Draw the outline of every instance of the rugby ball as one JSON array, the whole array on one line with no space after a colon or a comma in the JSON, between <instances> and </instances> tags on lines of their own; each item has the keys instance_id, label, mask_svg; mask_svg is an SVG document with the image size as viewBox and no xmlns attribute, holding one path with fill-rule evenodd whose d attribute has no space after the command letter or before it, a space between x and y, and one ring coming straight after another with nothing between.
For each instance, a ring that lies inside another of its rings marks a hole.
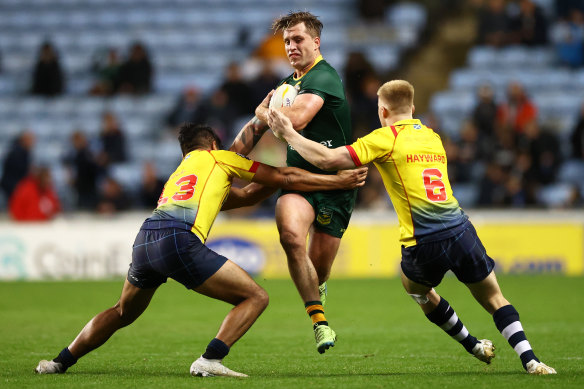
<instances>
[{"instance_id":1,"label":"rugby ball","mask_svg":"<svg viewBox=\"0 0 584 389\"><path fill-rule=\"evenodd\" d=\"M297 89L293 86L288 84L282 84L277 88L272 96L269 104L269 108L274 108L287 107L291 106L298 93Z\"/></svg>"}]
</instances>

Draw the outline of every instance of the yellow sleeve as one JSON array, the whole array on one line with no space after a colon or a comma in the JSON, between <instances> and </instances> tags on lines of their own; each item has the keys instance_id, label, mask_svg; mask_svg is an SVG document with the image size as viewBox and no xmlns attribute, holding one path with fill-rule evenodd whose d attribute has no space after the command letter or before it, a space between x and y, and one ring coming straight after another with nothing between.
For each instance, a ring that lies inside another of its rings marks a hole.
<instances>
[{"instance_id":1,"label":"yellow sleeve","mask_svg":"<svg viewBox=\"0 0 584 389\"><path fill-rule=\"evenodd\" d=\"M346 146L356 166L361 166L373 161L377 161L381 162L386 160L392 151L395 138L396 137L390 127L384 127L378 129L363 137L358 139L351 145Z\"/></svg>"},{"instance_id":2,"label":"yellow sleeve","mask_svg":"<svg viewBox=\"0 0 584 389\"><path fill-rule=\"evenodd\" d=\"M237 177L249 181L251 181L255 174L260 164L259 162L250 159L234 152L223 150L217 150L211 152L217 163L230 177Z\"/></svg>"}]
</instances>

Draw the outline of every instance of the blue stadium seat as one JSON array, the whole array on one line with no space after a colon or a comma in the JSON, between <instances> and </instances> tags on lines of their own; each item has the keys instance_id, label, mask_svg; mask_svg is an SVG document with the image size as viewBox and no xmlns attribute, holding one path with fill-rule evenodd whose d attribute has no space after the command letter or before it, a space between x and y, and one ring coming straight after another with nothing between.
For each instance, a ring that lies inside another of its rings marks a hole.
<instances>
[{"instance_id":1,"label":"blue stadium seat","mask_svg":"<svg viewBox=\"0 0 584 389\"><path fill-rule=\"evenodd\" d=\"M479 193L479 189L477 185L472 183L465 184L459 183L452 186L454 187L452 188L454 197L458 200L459 204L464 208L470 208L476 206L478 199Z\"/></svg>"},{"instance_id":2,"label":"blue stadium seat","mask_svg":"<svg viewBox=\"0 0 584 389\"><path fill-rule=\"evenodd\" d=\"M537 197L539 202L549 208L556 208L565 206L569 201L573 193L575 186L573 183L555 183L544 187L537 193Z\"/></svg>"},{"instance_id":3,"label":"blue stadium seat","mask_svg":"<svg viewBox=\"0 0 584 389\"><path fill-rule=\"evenodd\" d=\"M584 178L584 160L579 160L573 159L567 161L562 164L558 173L558 181L565 183L581 183Z\"/></svg>"}]
</instances>

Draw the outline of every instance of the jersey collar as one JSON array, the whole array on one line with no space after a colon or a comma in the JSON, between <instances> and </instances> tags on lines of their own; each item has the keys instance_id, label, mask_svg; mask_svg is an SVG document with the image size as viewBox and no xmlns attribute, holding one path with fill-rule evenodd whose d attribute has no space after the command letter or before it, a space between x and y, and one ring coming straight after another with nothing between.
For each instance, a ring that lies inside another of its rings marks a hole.
<instances>
[{"instance_id":1,"label":"jersey collar","mask_svg":"<svg viewBox=\"0 0 584 389\"><path fill-rule=\"evenodd\" d=\"M393 123L393 126L412 125L419 124L417 125L422 125L421 121L418 119L404 119L406 120L401 120L397 122Z\"/></svg>"},{"instance_id":2,"label":"jersey collar","mask_svg":"<svg viewBox=\"0 0 584 389\"><path fill-rule=\"evenodd\" d=\"M323 58L322 55L319 55L315 60L311 67L308 69L306 73L305 73L301 76L297 78L294 75L296 73L293 73L293 79L296 81L296 80L300 80L303 77L319 62L324 59Z\"/></svg>"}]
</instances>

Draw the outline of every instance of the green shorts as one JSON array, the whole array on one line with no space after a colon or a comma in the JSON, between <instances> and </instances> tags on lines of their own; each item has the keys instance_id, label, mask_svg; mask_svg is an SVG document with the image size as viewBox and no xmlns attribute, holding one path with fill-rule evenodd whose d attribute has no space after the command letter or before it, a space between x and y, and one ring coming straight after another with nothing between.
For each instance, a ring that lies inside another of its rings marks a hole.
<instances>
[{"instance_id":1,"label":"green shorts","mask_svg":"<svg viewBox=\"0 0 584 389\"><path fill-rule=\"evenodd\" d=\"M280 196L289 193L295 193L300 195L306 199L314 209L316 217L313 223L317 229L335 237L341 238L348 227L348 226L355 202L357 193L357 189L351 190L342 190L317 192L281 191Z\"/></svg>"}]
</instances>

